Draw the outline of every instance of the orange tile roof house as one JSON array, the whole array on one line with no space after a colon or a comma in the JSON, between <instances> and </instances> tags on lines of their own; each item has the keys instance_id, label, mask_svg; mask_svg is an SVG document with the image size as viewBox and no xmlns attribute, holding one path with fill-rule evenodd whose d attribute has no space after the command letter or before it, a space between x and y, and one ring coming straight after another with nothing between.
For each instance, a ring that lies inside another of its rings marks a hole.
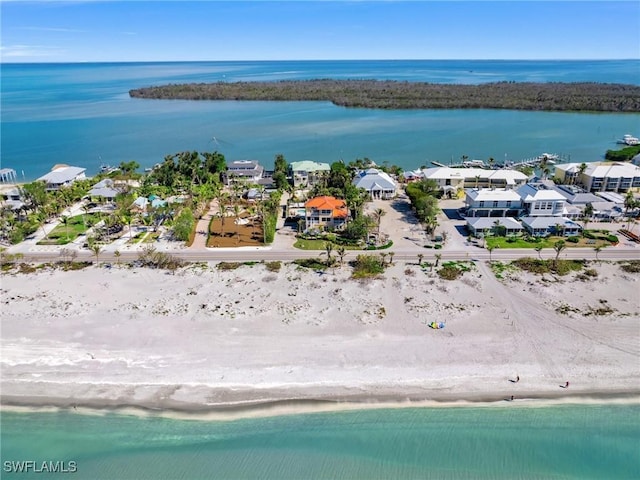
<instances>
[{"instance_id":1,"label":"orange tile roof house","mask_svg":"<svg viewBox=\"0 0 640 480\"><path fill-rule=\"evenodd\" d=\"M326 227L338 228L344 225L348 219L349 213L348 209L344 200L329 196L322 196L311 199L305 203L305 214L306 230Z\"/></svg>"}]
</instances>

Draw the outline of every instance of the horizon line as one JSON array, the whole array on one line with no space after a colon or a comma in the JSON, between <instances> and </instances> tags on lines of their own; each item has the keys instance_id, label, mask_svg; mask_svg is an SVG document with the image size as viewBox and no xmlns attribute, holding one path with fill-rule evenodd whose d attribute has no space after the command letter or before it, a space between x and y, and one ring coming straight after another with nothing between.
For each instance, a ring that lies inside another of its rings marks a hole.
<instances>
[{"instance_id":1,"label":"horizon line","mask_svg":"<svg viewBox=\"0 0 640 480\"><path fill-rule=\"evenodd\" d=\"M576 61L640 61L640 58L397 58L393 59L389 58L371 58L333 59L329 58L317 59L246 59L224 60L85 60L63 61L4 61L0 60L0 65L19 64L99 64L122 63L218 63L241 62L322 62L330 61L333 62L359 62L382 61L387 62L418 61L477 61L481 62L486 61L513 61L532 62L547 61L551 62Z\"/></svg>"}]
</instances>

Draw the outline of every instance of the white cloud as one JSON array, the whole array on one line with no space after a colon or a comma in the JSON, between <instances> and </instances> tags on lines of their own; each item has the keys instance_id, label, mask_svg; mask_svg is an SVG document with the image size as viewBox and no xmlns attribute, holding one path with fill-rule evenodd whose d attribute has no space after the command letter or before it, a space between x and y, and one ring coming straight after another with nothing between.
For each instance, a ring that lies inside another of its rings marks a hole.
<instances>
[{"instance_id":1,"label":"white cloud","mask_svg":"<svg viewBox=\"0 0 640 480\"><path fill-rule=\"evenodd\" d=\"M54 46L36 45L7 45L5 46L0 46L0 56L3 60L10 59L40 59L44 57L55 57L63 54L64 50L59 47Z\"/></svg>"},{"instance_id":2,"label":"white cloud","mask_svg":"<svg viewBox=\"0 0 640 480\"><path fill-rule=\"evenodd\" d=\"M69 28L59 27L49 27L27 26L17 27L15 29L34 31L57 32L66 33L87 33L87 30L82 30Z\"/></svg>"}]
</instances>

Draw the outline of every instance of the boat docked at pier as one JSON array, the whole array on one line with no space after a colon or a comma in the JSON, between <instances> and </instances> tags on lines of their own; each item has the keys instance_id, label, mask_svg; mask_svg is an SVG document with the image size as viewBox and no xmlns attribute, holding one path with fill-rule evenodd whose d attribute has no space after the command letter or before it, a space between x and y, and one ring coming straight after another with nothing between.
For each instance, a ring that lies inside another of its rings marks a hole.
<instances>
[{"instance_id":1,"label":"boat docked at pier","mask_svg":"<svg viewBox=\"0 0 640 480\"><path fill-rule=\"evenodd\" d=\"M640 145L640 139L629 134L625 134L622 139L617 141L617 143L622 144L624 144L628 146L635 146Z\"/></svg>"}]
</instances>

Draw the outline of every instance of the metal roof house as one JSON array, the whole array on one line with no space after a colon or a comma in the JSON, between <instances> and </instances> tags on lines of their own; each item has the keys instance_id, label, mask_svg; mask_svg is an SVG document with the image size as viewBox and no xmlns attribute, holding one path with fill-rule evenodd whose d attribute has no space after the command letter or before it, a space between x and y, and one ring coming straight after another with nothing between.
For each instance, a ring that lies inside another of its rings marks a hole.
<instances>
[{"instance_id":1,"label":"metal roof house","mask_svg":"<svg viewBox=\"0 0 640 480\"><path fill-rule=\"evenodd\" d=\"M262 178L264 171L264 167L260 165L257 161L251 160L236 160L227 164L227 169L224 176L227 185L235 181L242 181L252 183L257 183Z\"/></svg>"},{"instance_id":2,"label":"metal roof house","mask_svg":"<svg viewBox=\"0 0 640 480\"><path fill-rule=\"evenodd\" d=\"M367 191L372 199L383 199L387 200L396 197L397 186L395 181L385 172L374 168L370 168L361 172L354 178L353 183L357 188L361 188Z\"/></svg>"},{"instance_id":3,"label":"metal roof house","mask_svg":"<svg viewBox=\"0 0 640 480\"><path fill-rule=\"evenodd\" d=\"M77 180L86 179L85 175L86 169L84 168L65 165L55 165L50 172L38 178L37 180L45 182L47 190L57 190L62 187L70 184Z\"/></svg>"}]
</instances>

